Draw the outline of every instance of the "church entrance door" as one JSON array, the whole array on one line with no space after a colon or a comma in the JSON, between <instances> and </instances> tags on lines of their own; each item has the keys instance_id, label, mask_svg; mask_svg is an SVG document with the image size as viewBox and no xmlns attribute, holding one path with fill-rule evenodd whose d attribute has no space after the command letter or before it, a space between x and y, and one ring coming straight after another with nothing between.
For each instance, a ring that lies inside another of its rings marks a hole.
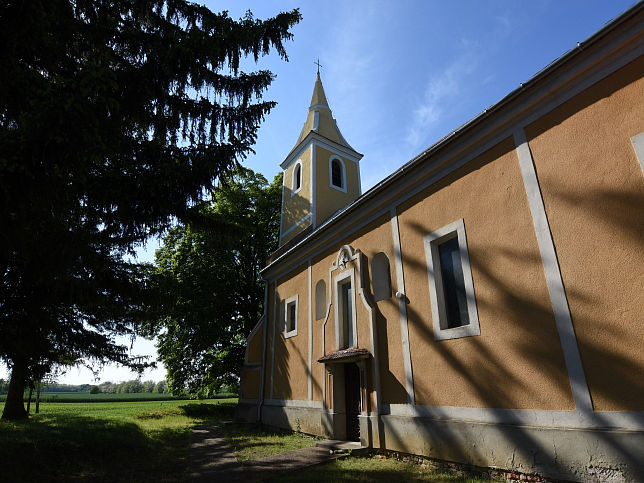
<instances>
[{"instance_id":1,"label":"church entrance door","mask_svg":"<svg viewBox=\"0 0 644 483\"><path fill-rule=\"evenodd\" d=\"M348 363L344 365L345 393L346 423L346 439L350 441L360 441L359 417L360 409L360 372L358 366L354 363Z\"/></svg>"}]
</instances>

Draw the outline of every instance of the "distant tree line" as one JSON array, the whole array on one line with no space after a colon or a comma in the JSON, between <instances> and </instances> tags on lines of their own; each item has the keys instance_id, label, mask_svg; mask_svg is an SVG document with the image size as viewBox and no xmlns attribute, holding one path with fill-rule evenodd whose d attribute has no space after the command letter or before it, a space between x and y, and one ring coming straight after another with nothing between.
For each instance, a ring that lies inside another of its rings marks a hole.
<instances>
[{"instance_id":1,"label":"distant tree line","mask_svg":"<svg viewBox=\"0 0 644 483\"><path fill-rule=\"evenodd\" d=\"M91 386L89 392L93 394L100 393L118 394L123 393L157 393L161 394L169 392L165 380L157 382L150 380L146 381L142 381L138 379L133 379L135 380L125 381L120 383L104 382L95 386Z\"/></svg>"},{"instance_id":2,"label":"distant tree line","mask_svg":"<svg viewBox=\"0 0 644 483\"><path fill-rule=\"evenodd\" d=\"M43 383L42 391L49 392L72 392L85 393L90 391L91 385L89 384L75 385L55 383Z\"/></svg>"},{"instance_id":3,"label":"distant tree line","mask_svg":"<svg viewBox=\"0 0 644 483\"><path fill-rule=\"evenodd\" d=\"M42 392L53 393L89 393L93 394L102 393L118 394L123 393L160 393L158 394L169 393L168 388L165 380L156 382L151 380L147 381L143 381L136 379L118 383L106 382L96 385L84 384L78 385L62 384L58 383L44 384L42 388ZM0 394L7 394L9 386L9 381L0 378Z\"/></svg>"}]
</instances>

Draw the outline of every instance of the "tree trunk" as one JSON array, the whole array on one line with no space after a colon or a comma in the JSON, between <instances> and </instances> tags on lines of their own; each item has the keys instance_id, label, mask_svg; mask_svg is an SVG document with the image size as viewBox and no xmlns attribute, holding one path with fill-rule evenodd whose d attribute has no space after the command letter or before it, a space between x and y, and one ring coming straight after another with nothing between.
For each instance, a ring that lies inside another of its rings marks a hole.
<instances>
[{"instance_id":1,"label":"tree trunk","mask_svg":"<svg viewBox=\"0 0 644 483\"><path fill-rule=\"evenodd\" d=\"M28 416L30 414L31 398L32 400L33 390L33 385L31 382L29 385L29 393L27 407L26 411Z\"/></svg>"},{"instance_id":2,"label":"tree trunk","mask_svg":"<svg viewBox=\"0 0 644 483\"><path fill-rule=\"evenodd\" d=\"M42 380L39 380L37 383L37 389L36 402L35 413L38 414L39 412L40 395L42 386Z\"/></svg>"},{"instance_id":3,"label":"tree trunk","mask_svg":"<svg viewBox=\"0 0 644 483\"><path fill-rule=\"evenodd\" d=\"M2 416L2 419L7 419L11 420L28 418L24 406L24 391L27 373L27 367L25 361L18 361L14 360L8 391Z\"/></svg>"}]
</instances>

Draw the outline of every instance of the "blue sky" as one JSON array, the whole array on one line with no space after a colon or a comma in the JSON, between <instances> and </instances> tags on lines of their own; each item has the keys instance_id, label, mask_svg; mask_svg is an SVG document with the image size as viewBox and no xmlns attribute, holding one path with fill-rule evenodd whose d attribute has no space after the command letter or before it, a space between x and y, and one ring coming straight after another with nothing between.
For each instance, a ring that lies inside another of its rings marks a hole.
<instances>
[{"instance_id":1,"label":"blue sky","mask_svg":"<svg viewBox=\"0 0 644 483\"><path fill-rule=\"evenodd\" d=\"M316 72L315 59L320 59L322 80L333 113L344 136L355 149L364 154L361 171L364 192L420 152L503 97L629 7L634 1L539 1L420 1L262 1L248 3L255 16L262 18L299 5L303 19L293 30L295 39L286 45L290 60L286 64L274 56L260 63L278 75L265 97L278 102L259 132L256 154L247 160L246 165L270 178L279 171L279 164L293 147L305 119ZM247 7L228 8L231 16L239 17ZM217 9L219 2L210 2L211 9Z\"/></svg>"},{"instance_id":2,"label":"blue sky","mask_svg":"<svg viewBox=\"0 0 644 483\"><path fill-rule=\"evenodd\" d=\"M283 62L275 54L260 60L259 67L271 70L277 77L264 97L279 102L260 128L255 152L243 163L271 180L296 141L306 116L316 74L315 60L320 59L322 79L330 106L344 136L353 147L365 155L360 165L363 193L423 150L500 99L635 3L631 0L530 0L456 0L448 1L426 0L330 0L324 1L254 0L229 2L209 1L204 3L213 11L228 10L231 17L239 19L249 8L257 18L265 18L299 6L303 19L293 30L294 40L286 43L289 62ZM135 378L126 370L110 366L101 373L101 381L117 381ZM60 381L75 384L91 381L91 372L72 368ZM140 340L134 344L133 353L157 356L151 341ZM142 259L151 260L157 243L153 241L140 251ZM165 376L161 370L147 372L143 378L158 380ZM246 70L257 68L249 63ZM0 378L7 373L0 369Z\"/></svg>"}]
</instances>

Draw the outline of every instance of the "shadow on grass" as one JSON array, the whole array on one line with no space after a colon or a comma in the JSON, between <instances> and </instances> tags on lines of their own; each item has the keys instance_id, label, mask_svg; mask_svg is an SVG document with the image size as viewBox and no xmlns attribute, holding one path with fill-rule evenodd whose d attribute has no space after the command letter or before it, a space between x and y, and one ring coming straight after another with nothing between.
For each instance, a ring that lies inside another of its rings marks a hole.
<instances>
[{"instance_id":1,"label":"shadow on grass","mask_svg":"<svg viewBox=\"0 0 644 483\"><path fill-rule=\"evenodd\" d=\"M0 421L0 481L76 481L80 480L101 481L185 481L187 476L191 429L194 424L209 423L219 419L232 418L235 405L197 403L161 410L149 411L127 417L118 418L98 417L77 414L45 413L21 422ZM152 427L146 427L146 420L161 420L166 417L186 415L191 418L176 424L164 425L163 421ZM136 424L135 420L141 420L142 426Z\"/></svg>"},{"instance_id":2,"label":"shadow on grass","mask_svg":"<svg viewBox=\"0 0 644 483\"><path fill-rule=\"evenodd\" d=\"M71 481L85 479L96 481L125 481L142 480L157 477L170 481L181 479L185 470L186 449L189 435L184 428L173 430L165 429L155 433L152 438L133 423L109 419L67 415L65 416L33 419L18 423L0 423L0 453L2 457L2 480L7 481L24 481L32 479L42 481Z\"/></svg>"},{"instance_id":3,"label":"shadow on grass","mask_svg":"<svg viewBox=\"0 0 644 483\"><path fill-rule=\"evenodd\" d=\"M182 413L189 417L202 420L204 422L219 420L233 420L237 403L222 403L218 404L200 403L192 403L178 406Z\"/></svg>"}]
</instances>

